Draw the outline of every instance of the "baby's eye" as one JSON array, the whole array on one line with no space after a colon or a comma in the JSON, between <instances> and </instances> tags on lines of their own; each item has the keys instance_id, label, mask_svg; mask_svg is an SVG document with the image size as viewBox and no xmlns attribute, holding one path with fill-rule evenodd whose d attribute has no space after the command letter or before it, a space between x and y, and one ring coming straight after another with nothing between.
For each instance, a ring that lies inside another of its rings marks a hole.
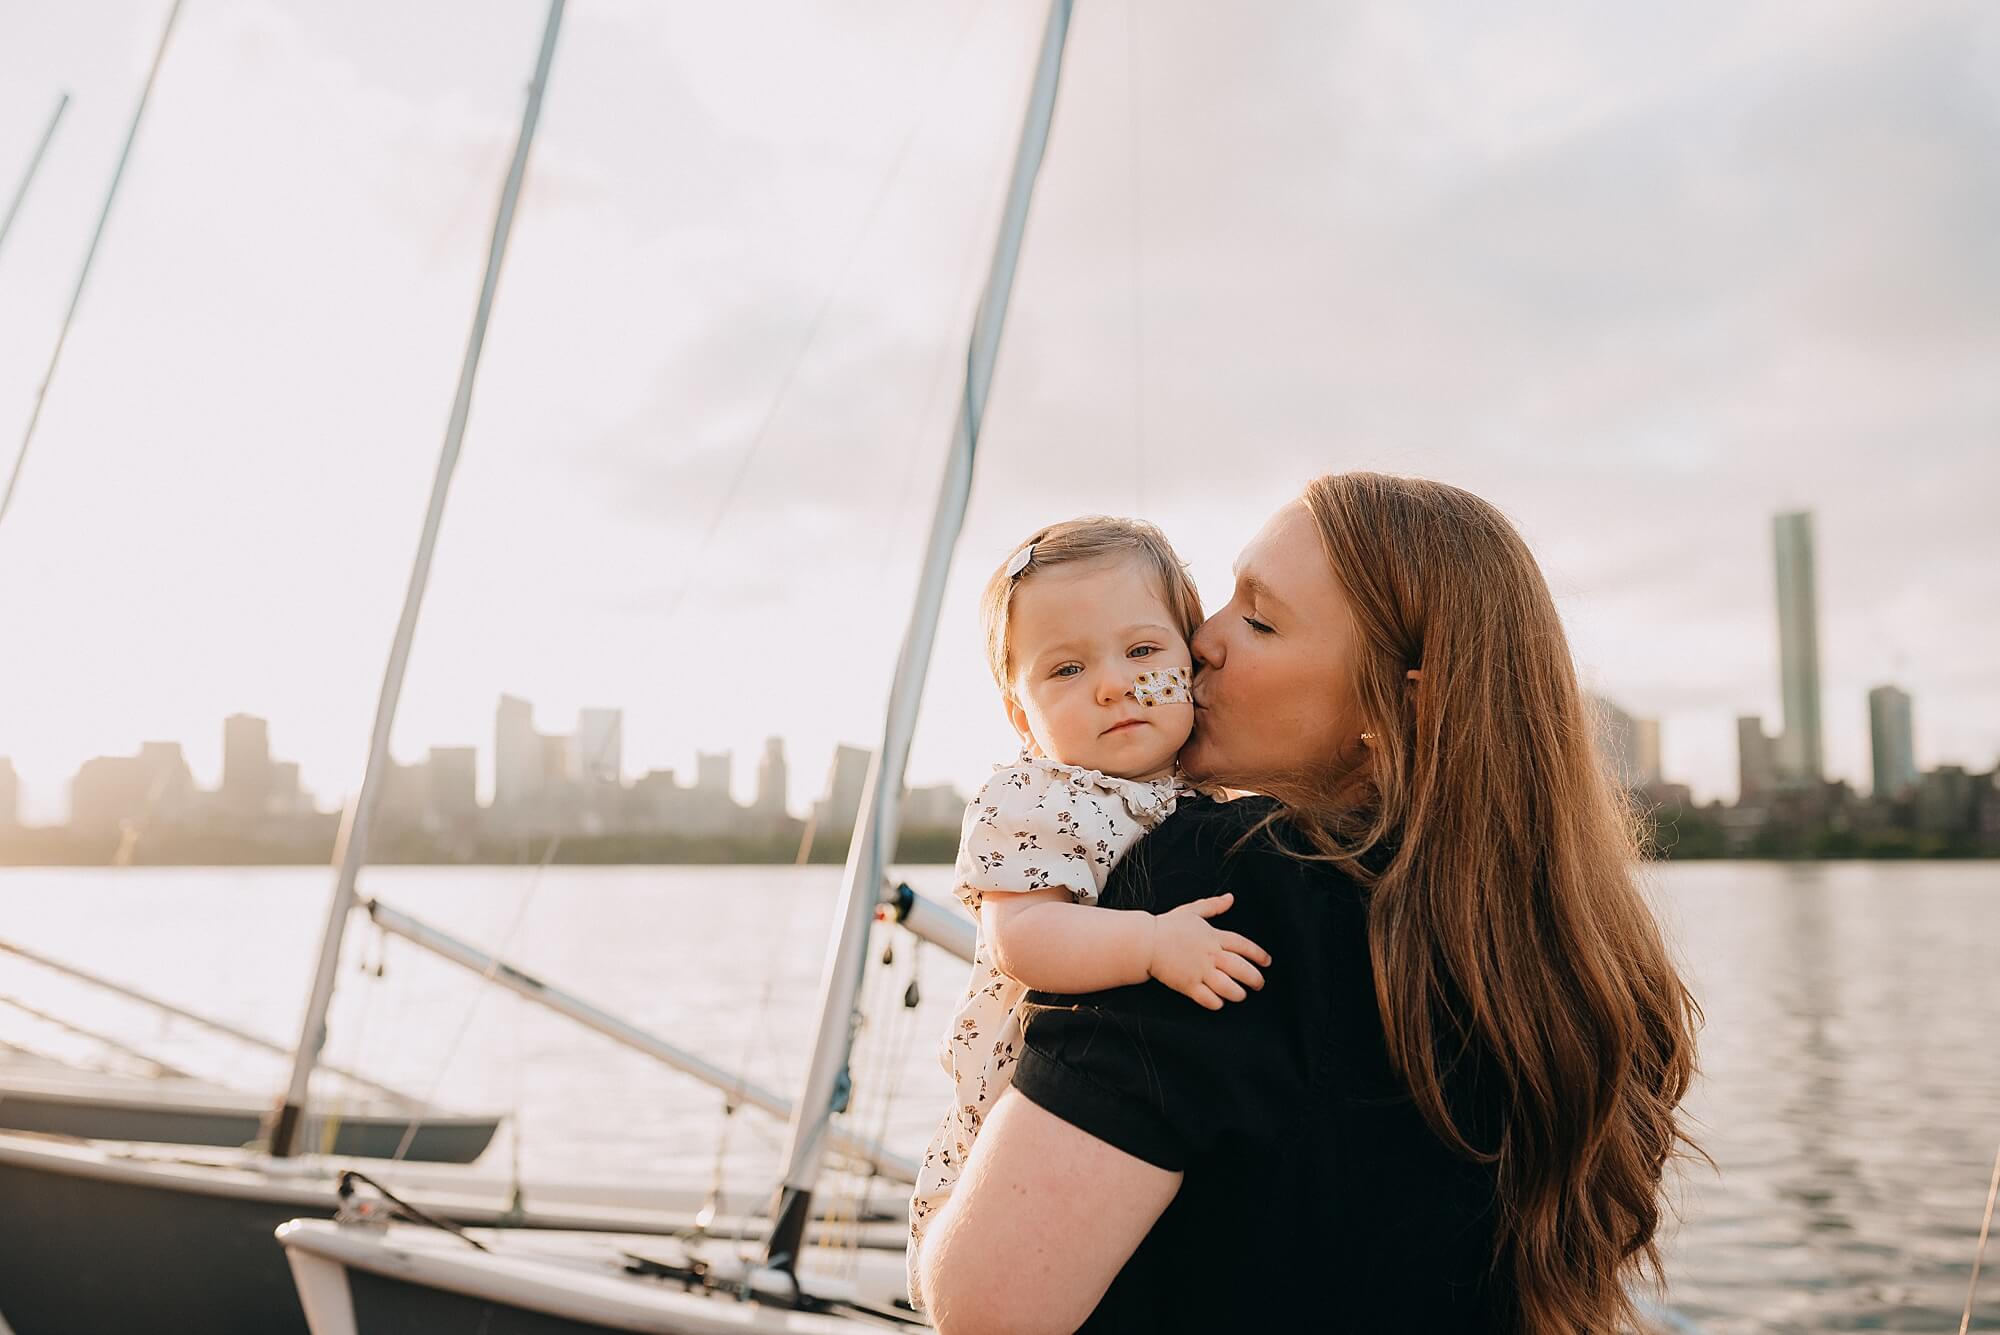
<instances>
[{"instance_id":1,"label":"baby's eye","mask_svg":"<svg viewBox=\"0 0 2000 1335\"><path fill-rule=\"evenodd\" d=\"M1157 646L1146 644L1142 644L1133 647L1128 653L1128 657L1138 658L1148 656L1159 651Z\"/></svg>"},{"instance_id":2,"label":"baby's eye","mask_svg":"<svg viewBox=\"0 0 2000 1335\"><path fill-rule=\"evenodd\" d=\"M1075 675L1083 670L1082 665L1072 662L1059 665L1051 673L1051 677L1066 677Z\"/></svg>"}]
</instances>

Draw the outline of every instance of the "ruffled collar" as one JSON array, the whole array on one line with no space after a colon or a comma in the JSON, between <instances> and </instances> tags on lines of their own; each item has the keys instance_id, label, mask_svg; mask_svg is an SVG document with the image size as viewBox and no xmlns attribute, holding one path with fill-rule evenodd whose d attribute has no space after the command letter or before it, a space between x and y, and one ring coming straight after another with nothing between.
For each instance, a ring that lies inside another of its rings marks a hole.
<instances>
[{"instance_id":1,"label":"ruffled collar","mask_svg":"<svg viewBox=\"0 0 2000 1335\"><path fill-rule=\"evenodd\" d=\"M1028 766L1061 779L1075 786L1092 788L1120 798L1133 816L1149 829L1164 819L1179 798L1192 794L1196 790L1177 775L1153 780L1136 780L1107 775L1095 769L1067 764L1025 753L1011 765L995 766L1000 769Z\"/></svg>"}]
</instances>

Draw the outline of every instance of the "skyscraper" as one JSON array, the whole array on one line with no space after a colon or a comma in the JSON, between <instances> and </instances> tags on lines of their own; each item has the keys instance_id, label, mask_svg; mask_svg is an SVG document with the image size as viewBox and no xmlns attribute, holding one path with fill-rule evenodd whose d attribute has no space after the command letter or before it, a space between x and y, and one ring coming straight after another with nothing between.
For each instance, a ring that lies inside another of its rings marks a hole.
<instances>
[{"instance_id":1,"label":"skyscraper","mask_svg":"<svg viewBox=\"0 0 2000 1335\"><path fill-rule=\"evenodd\" d=\"M1664 783L1659 719L1637 719L1635 768L1640 786L1655 786Z\"/></svg>"},{"instance_id":2,"label":"skyscraper","mask_svg":"<svg viewBox=\"0 0 2000 1335\"><path fill-rule=\"evenodd\" d=\"M1739 798L1741 802L1754 804L1767 798L1776 785L1776 762L1774 741L1764 731L1761 716L1741 716L1737 721L1739 756Z\"/></svg>"},{"instance_id":3,"label":"skyscraper","mask_svg":"<svg viewBox=\"0 0 2000 1335\"><path fill-rule=\"evenodd\" d=\"M477 821L478 809L476 793L477 771L476 749L471 747L431 747L425 764L426 770L427 824L446 829L463 829Z\"/></svg>"},{"instance_id":4,"label":"skyscraper","mask_svg":"<svg viewBox=\"0 0 2000 1335\"><path fill-rule=\"evenodd\" d=\"M269 810L276 814L291 815L310 809L301 785L300 763L291 761L273 761L270 774Z\"/></svg>"},{"instance_id":5,"label":"skyscraper","mask_svg":"<svg viewBox=\"0 0 2000 1335\"><path fill-rule=\"evenodd\" d=\"M1629 789L1638 786L1637 757L1637 721L1628 713L1604 697L1592 696L1591 703L1595 710L1600 751L1623 786Z\"/></svg>"},{"instance_id":6,"label":"skyscraper","mask_svg":"<svg viewBox=\"0 0 2000 1335\"><path fill-rule=\"evenodd\" d=\"M872 752L843 744L837 747L829 775L825 796L815 803L815 823L821 835L851 830L857 820L868 770L872 759Z\"/></svg>"},{"instance_id":7,"label":"skyscraper","mask_svg":"<svg viewBox=\"0 0 2000 1335\"><path fill-rule=\"evenodd\" d=\"M1879 799L1902 797L1916 787L1918 780L1914 751L1911 695L1893 685L1881 685L1870 690L1868 696L1874 796Z\"/></svg>"},{"instance_id":8,"label":"skyscraper","mask_svg":"<svg viewBox=\"0 0 2000 1335\"><path fill-rule=\"evenodd\" d=\"M1595 712L1600 751L1621 783L1629 790L1662 783L1659 749L1659 724L1657 720L1634 717L1607 698L1593 695L1589 699Z\"/></svg>"},{"instance_id":9,"label":"skyscraper","mask_svg":"<svg viewBox=\"0 0 2000 1335\"><path fill-rule=\"evenodd\" d=\"M267 808L270 796L271 764L267 724L264 719L237 713L224 719L224 760L221 795L225 805L240 815L261 815Z\"/></svg>"},{"instance_id":10,"label":"skyscraper","mask_svg":"<svg viewBox=\"0 0 2000 1335\"><path fill-rule=\"evenodd\" d=\"M727 798L731 790L732 757L730 752L706 753L698 751L696 755L696 775L695 788L697 792Z\"/></svg>"},{"instance_id":11,"label":"skyscraper","mask_svg":"<svg viewBox=\"0 0 2000 1335\"><path fill-rule=\"evenodd\" d=\"M1778 739L1778 778L1787 785L1805 786L1819 784L1824 778L1821 717L1815 569L1811 512L1804 511L1779 514L1773 520L1784 728Z\"/></svg>"},{"instance_id":12,"label":"skyscraper","mask_svg":"<svg viewBox=\"0 0 2000 1335\"><path fill-rule=\"evenodd\" d=\"M752 809L763 816L782 816L786 814L788 782L788 770L782 739L774 737L767 739L758 771L756 793Z\"/></svg>"},{"instance_id":13,"label":"skyscraper","mask_svg":"<svg viewBox=\"0 0 2000 1335\"><path fill-rule=\"evenodd\" d=\"M496 712L494 806L502 809L522 806L539 797L542 791L543 758L541 740L534 728L532 705L527 701L502 694Z\"/></svg>"},{"instance_id":14,"label":"skyscraper","mask_svg":"<svg viewBox=\"0 0 2000 1335\"><path fill-rule=\"evenodd\" d=\"M585 708L579 711L572 772L581 781L619 783L622 779L622 709Z\"/></svg>"}]
</instances>

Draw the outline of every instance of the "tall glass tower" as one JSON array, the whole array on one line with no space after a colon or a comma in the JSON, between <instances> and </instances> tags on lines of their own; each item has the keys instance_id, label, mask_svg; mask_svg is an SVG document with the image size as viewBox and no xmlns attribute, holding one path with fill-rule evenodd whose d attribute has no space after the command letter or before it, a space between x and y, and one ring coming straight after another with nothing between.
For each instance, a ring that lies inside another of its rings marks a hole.
<instances>
[{"instance_id":1,"label":"tall glass tower","mask_svg":"<svg viewBox=\"0 0 2000 1335\"><path fill-rule=\"evenodd\" d=\"M1916 786L1917 776L1914 755L1911 695L1895 686L1882 684L1868 693L1874 795L1878 798L1899 798Z\"/></svg>"},{"instance_id":2,"label":"tall glass tower","mask_svg":"<svg viewBox=\"0 0 2000 1335\"><path fill-rule=\"evenodd\" d=\"M1803 511L1776 515L1774 519L1774 537L1783 714L1783 731L1778 740L1778 768L1781 784L1814 786L1823 780L1823 764L1816 587L1811 512Z\"/></svg>"}]
</instances>

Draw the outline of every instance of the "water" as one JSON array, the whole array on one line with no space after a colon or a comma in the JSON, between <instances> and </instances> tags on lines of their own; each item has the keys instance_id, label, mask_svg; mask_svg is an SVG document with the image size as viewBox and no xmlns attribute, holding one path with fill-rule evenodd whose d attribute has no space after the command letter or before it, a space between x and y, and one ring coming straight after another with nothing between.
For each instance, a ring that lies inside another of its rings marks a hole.
<instances>
[{"instance_id":1,"label":"water","mask_svg":"<svg viewBox=\"0 0 2000 1335\"><path fill-rule=\"evenodd\" d=\"M1691 1166L1678 1189L1683 1221L1667 1242L1671 1302L1708 1332L1956 1331L2000 1120L2000 868L1992 864L1843 864L1796 867L1712 862L1659 869L1655 899L1707 1012L1702 1079L1689 1104L1717 1170ZM749 868L369 869L363 889L484 947L499 944L524 967L789 1096L803 1075L838 870ZM732 1189L762 1194L782 1152L782 1128L752 1111L723 1122L715 1092L510 997L474 987L472 975L366 930L353 933L331 1024L331 1058L452 1106L506 1110L514 1121L489 1158L518 1155L525 1177L705 1180L720 1160ZM331 872L319 869L0 870L0 934L287 1042L294 1038ZM915 1157L948 1090L932 1045L964 979L964 964L881 928L897 959L878 975L857 1061L860 1124ZM108 1030L201 1073L274 1090L284 1066L0 958L0 992ZM0 1038L80 1057L89 1045L0 1008ZM2000 1330L2000 1246L1994 1249L1974 1327ZM947 869L916 868L911 882L941 894ZM899 996L914 974L922 1004L904 1011ZM384 977L359 972L387 951Z\"/></svg>"}]
</instances>

